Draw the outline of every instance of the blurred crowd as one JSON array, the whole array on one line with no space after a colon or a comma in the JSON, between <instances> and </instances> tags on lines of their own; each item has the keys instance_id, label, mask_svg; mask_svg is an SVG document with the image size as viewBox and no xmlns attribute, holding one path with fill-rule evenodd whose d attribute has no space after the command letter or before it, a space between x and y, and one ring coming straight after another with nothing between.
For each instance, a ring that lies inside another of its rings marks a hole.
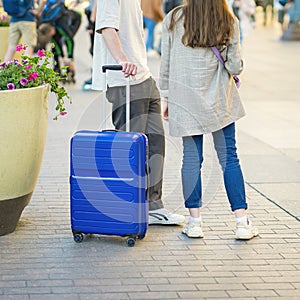
<instances>
[{"instance_id":1,"label":"blurred crowd","mask_svg":"<svg viewBox=\"0 0 300 300\"><path fill-rule=\"evenodd\" d=\"M300 19L300 0L227 0L229 7L239 20L240 22L240 38L242 43L243 37L249 35L256 26L256 18L257 8L260 7L263 14L263 25L266 26L274 20L280 24L281 30L281 34L280 39L299 39L297 32L295 37L292 32L287 32L289 27L293 27L293 23L298 27L297 23ZM144 26L146 33L146 45L148 57L159 56L161 53L161 41L155 42L155 37L159 36L159 33L155 35L155 32L160 30L159 26L164 16L170 12L174 8L182 4L183 0L141 0L144 19Z\"/></svg>"},{"instance_id":2,"label":"blurred crowd","mask_svg":"<svg viewBox=\"0 0 300 300\"><path fill-rule=\"evenodd\" d=\"M0 5L5 7L5 4L14 5L19 1L28 10L23 14L16 15L9 11L10 19L10 28L8 40L8 48L5 55L4 60L11 60L14 55L15 49L21 38L23 43L27 45L26 55L33 55L38 49L47 48L51 43L55 62L54 67L57 71L62 66L67 66L68 71L66 78L69 82L75 82L74 42L74 38L82 22L82 18L87 18L84 20L87 24L86 31L90 38L89 53L93 55L94 32L95 22L95 13L96 7L94 0L88 1L71 0L67 1L61 0L0 0ZM300 27L299 23L300 17L300 0L227 0L229 6L232 11L240 21L241 42L243 41L243 37L251 33L256 24L256 17L257 7L261 7L263 14L263 25L266 26L269 20L273 20L276 15L276 21L280 24L282 32L281 38L287 40L295 38L300 39L297 34L292 32L298 30L300 36ZM148 56L159 56L161 53L161 43L159 31L162 20L172 9L182 4L182 0L141 0L145 33L145 42ZM91 85L91 77L84 84Z\"/></svg>"},{"instance_id":3,"label":"blurred crowd","mask_svg":"<svg viewBox=\"0 0 300 300\"><path fill-rule=\"evenodd\" d=\"M74 52L75 42L74 38L80 27L84 13L87 19L87 31L91 38L90 52L92 55L93 47L94 24L91 20L91 16L93 7L93 1L86 1L84 6L77 5L82 1L46 0L1 0L0 4L8 15L10 19L8 42L8 47L4 57L4 61L9 61L15 56L16 47L21 41L26 46L25 55L31 56L40 49L50 48L54 56L54 61L53 68L59 72L63 72L62 77L66 81L75 83L75 71ZM62 66L67 67L65 68L61 71ZM82 7L85 7L84 12Z\"/></svg>"}]
</instances>

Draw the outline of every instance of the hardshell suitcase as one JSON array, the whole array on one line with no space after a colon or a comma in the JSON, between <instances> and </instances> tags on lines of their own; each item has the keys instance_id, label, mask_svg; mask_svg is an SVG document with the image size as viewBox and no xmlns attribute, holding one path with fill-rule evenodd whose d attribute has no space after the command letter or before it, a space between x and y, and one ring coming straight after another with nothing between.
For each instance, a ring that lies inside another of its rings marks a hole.
<instances>
[{"instance_id":1,"label":"hardshell suitcase","mask_svg":"<svg viewBox=\"0 0 300 300\"><path fill-rule=\"evenodd\" d=\"M71 174L70 178L71 226L75 242L81 242L86 234L95 234L114 235L127 237L127 246L134 246L136 239L144 238L148 225L148 202L146 198L147 182L147 138L144 134L136 132L125 132L110 130L100 131L77 131L71 140ZM129 101L129 81L127 82L127 102ZM108 66L108 69L115 69L115 66ZM129 125L129 114L127 114L127 122ZM130 104L127 103L127 112Z\"/></svg>"}]
</instances>

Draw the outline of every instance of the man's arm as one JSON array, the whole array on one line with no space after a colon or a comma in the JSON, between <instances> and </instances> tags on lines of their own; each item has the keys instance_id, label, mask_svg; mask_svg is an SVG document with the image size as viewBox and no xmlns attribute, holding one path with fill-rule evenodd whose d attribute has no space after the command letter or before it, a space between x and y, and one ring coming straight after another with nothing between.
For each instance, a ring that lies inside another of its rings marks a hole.
<instances>
[{"instance_id":1,"label":"man's arm","mask_svg":"<svg viewBox=\"0 0 300 300\"><path fill-rule=\"evenodd\" d=\"M122 66L122 70L125 76L125 77L132 76L134 80L137 72L137 66L134 62L129 62L127 57L124 51L120 40L116 30L113 28L103 28L101 31L103 38L108 49L113 57L117 62L118 64Z\"/></svg>"}]
</instances>

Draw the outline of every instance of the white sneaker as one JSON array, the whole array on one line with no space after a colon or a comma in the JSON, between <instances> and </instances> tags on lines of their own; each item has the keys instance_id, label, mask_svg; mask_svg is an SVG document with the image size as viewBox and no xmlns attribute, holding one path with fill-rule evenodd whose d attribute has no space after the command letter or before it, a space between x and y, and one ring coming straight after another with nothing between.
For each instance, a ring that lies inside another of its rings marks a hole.
<instances>
[{"instance_id":1,"label":"white sneaker","mask_svg":"<svg viewBox=\"0 0 300 300\"><path fill-rule=\"evenodd\" d=\"M182 233L186 234L188 237L193 238L203 238L204 236L202 229L202 225L201 222L188 222L184 227L182 231Z\"/></svg>"},{"instance_id":2,"label":"white sneaker","mask_svg":"<svg viewBox=\"0 0 300 300\"><path fill-rule=\"evenodd\" d=\"M174 214L163 208L161 209L153 210L149 211L149 225L155 224L166 225L181 225L185 222L185 218L183 215L175 214Z\"/></svg>"},{"instance_id":3,"label":"white sneaker","mask_svg":"<svg viewBox=\"0 0 300 300\"><path fill-rule=\"evenodd\" d=\"M249 219L247 223L237 223L236 228L236 236L235 238L239 240L249 240L256 236L258 236L259 233L257 228L253 226L252 225Z\"/></svg>"}]
</instances>

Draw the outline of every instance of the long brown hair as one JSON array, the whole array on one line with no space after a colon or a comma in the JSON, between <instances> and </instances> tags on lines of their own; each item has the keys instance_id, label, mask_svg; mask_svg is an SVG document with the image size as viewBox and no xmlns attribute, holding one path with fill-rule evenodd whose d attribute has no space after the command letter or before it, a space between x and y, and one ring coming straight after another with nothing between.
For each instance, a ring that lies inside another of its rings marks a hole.
<instances>
[{"instance_id":1,"label":"long brown hair","mask_svg":"<svg viewBox=\"0 0 300 300\"><path fill-rule=\"evenodd\" d=\"M186 46L194 48L201 47L209 47L221 45L226 45L233 35L234 29L234 17L228 7L226 0L185 0L185 4L178 7L173 10L169 27L169 31L173 31L177 23L184 17L184 33L182 37L182 43ZM181 13L179 16L179 10Z\"/></svg>"}]
</instances>

